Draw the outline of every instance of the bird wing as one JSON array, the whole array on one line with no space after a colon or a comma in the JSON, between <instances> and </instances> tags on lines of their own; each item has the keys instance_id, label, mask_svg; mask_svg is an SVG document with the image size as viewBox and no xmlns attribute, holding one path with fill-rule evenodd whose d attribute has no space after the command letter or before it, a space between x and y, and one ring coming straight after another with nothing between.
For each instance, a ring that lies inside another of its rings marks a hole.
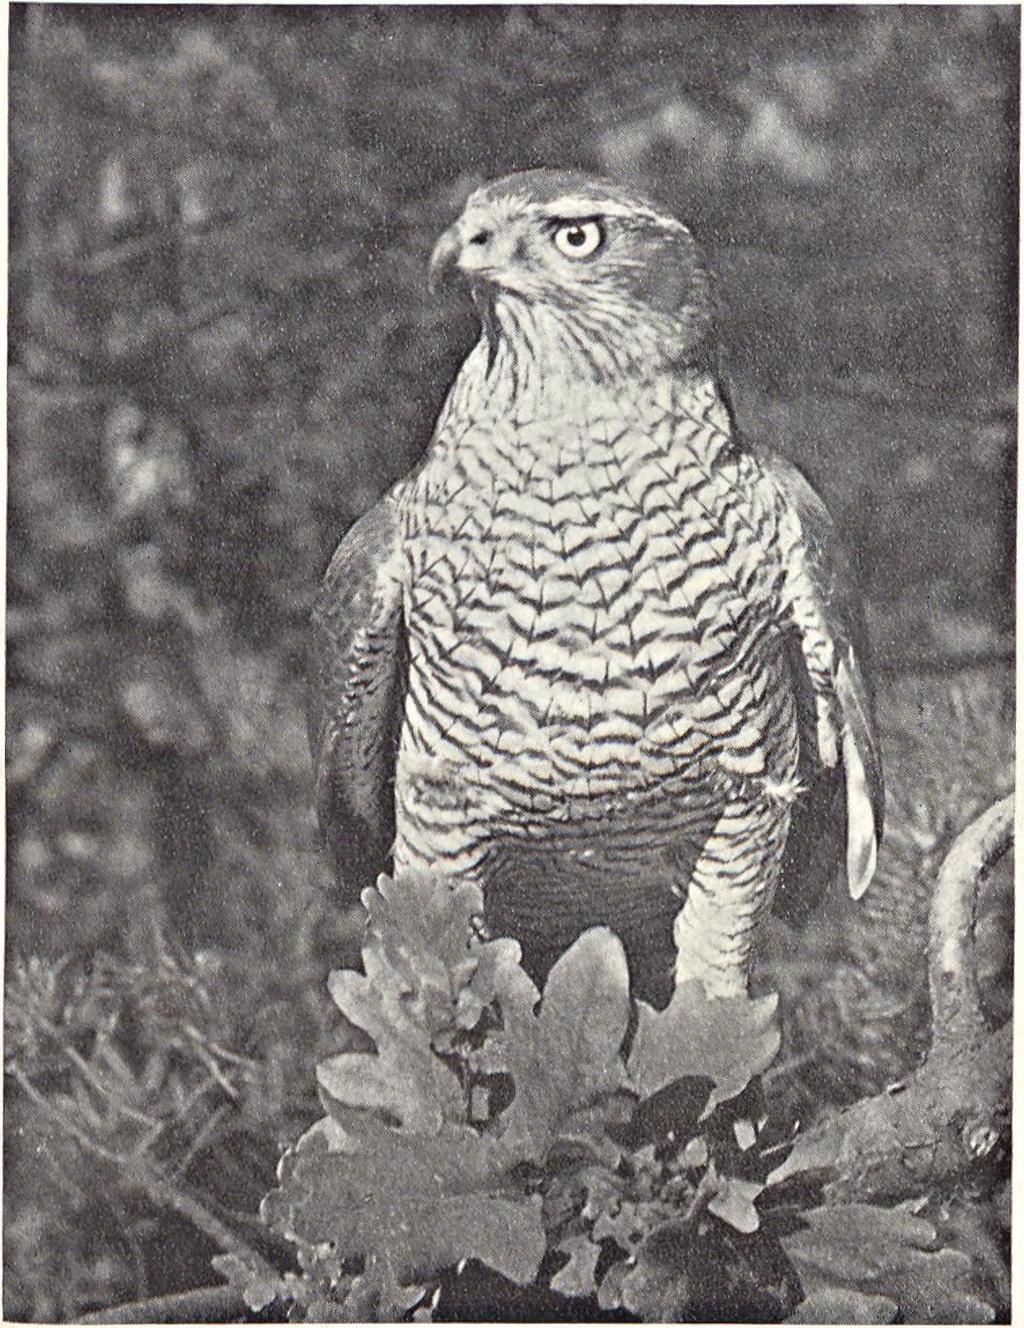
<instances>
[{"instance_id":1,"label":"bird wing","mask_svg":"<svg viewBox=\"0 0 1024 1328\"><path fill-rule=\"evenodd\" d=\"M865 641L860 609L832 518L814 489L794 464L772 453L759 452L760 465L781 495L789 515L797 522L801 555L796 561L794 593L802 605L792 618L795 630L790 653L801 739L801 775L807 794L796 804L787 847L779 902L782 915L805 916L844 861L849 894L858 899L872 879L882 830L884 795L882 769L873 719L873 701L857 659ZM824 676L820 665L823 654L827 662Z\"/></svg>"},{"instance_id":2,"label":"bird wing","mask_svg":"<svg viewBox=\"0 0 1024 1328\"><path fill-rule=\"evenodd\" d=\"M309 732L316 777L316 804L322 832L334 855L340 884L352 899L385 868L394 840L394 774L402 714L406 672L397 504L393 493L386 496L350 528L334 554L313 607L310 658Z\"/></svg>"}]
</instances>

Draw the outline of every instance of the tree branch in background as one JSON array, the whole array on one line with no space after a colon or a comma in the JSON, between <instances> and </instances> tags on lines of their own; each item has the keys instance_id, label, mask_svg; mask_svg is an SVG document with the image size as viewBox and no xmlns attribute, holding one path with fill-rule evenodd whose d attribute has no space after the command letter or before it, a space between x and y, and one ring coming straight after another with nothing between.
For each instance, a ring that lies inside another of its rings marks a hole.
<instances>
[{"instance_id":1,"label":"tree branch in background","mask_svg":"<svg viewBox=\"0 0 1024 1328\"><path fill-rule=\"evenodd\" d=\"M153 1158L143 1153L125 1154L114 1152L95 1139L64 1111L38 1091L20 1067L15 1066L10 1072L35 1106L88 1152L117 1169L126 1185L144 1192L155 1207L173 1210L191 1223L222 1251L240 1255L269 1276L277 1276L276 1272L260 1253L246 1243L238 1233L224 1222L181 1183L173 1181Z\"/></svg>"},{"instance_id":2,"label":"tree branch in background","mask_svg":"<svg viewBox=\"0 0 1024 1328\"><path fill-rule=\"evenodd\" d=\"M1009 848L1013 838L1014 798L1012 794L993 805L955 840L940 870L930 912L929 978L933 1023L933 1041L929 1059L948 1054L954 1057L984 1037L988 1031L980 1001L974 950L974 942L979 888L990 870Z\"/></svg>"},{"instance_id":3,"label":"tree branch in background","mask_svg":"<svg viewBox=\"0 0 1024 1328\"><path fill-rule=\"evenodd\" d=\"M73 271L90 276L103 274L170 244L195 240L222 230L240 219L236 208L224 208L211 213L200 222L186 225L177 218L147 226L143 232L129 237L107 247L99 249L78 260L73 266Z\"/></svg>"}]
</instances>

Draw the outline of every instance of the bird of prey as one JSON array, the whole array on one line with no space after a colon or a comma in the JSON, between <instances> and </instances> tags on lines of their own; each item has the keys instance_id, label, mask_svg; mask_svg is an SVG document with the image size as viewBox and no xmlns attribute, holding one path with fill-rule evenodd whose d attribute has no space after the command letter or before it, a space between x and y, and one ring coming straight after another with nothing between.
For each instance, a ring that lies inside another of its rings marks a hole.
<instances>
[{"instance_id":1,"label":"bird of prey","mask_svg":"<svg viewBox=\"0 0 1024 1328\"><path fill-rule=\"evenodd\" d=\"M311 732L319 814L344 889L354 895L387 867L474 880L483 888L488 929L520 939L528 968L541 975L582 930L603 923L623 939L636 993L663 1004L677 981L698 977L714 997L746 991L756 933L777 888L795 901L843 868L854 897L872 880L881 825L881 775L868 697L852 641L854 613L826 508L795 466L741 438L717 370L714 307L708 267L688 227L646 199L616 184L544 168L515 174L479 188L433 251L431 275L466 281L483 326L444 403L426 457L346 533L328 570L313 613Z\"/></svg>"}]
</instances>

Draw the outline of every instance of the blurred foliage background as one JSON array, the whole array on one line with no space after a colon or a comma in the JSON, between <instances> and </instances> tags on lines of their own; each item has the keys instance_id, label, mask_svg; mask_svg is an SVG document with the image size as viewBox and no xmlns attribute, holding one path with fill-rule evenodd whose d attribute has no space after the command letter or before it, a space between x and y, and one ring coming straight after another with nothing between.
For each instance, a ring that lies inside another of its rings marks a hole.
<instances>
[{"instance_id":1,"label":"blurred foliage background","mask_svg":"<svg viewBox=\"0 0 1024 1328\"><path fill-rule=\"evenodd\" d=\"M826 498L853 548L873 640L895 827L883 868L918 899L950 834L1012 779L1010 676L1015 418L1019 11L1012 7L268 7L14 5L11 10L9 427L6 1317L60 1320L95 1305L199 1283L217 1232L198 1233L190 1202L243 1231L284 1139L313 1108L310 1064L332 1038L322 975L354 950L355 929L330 906L328 871L317 850L302 707L304 631L314 585L343 529L418 458L447 385L476 331L468 305L426 298L424 266L434 239L482 179L532 165L579 166L649 190L694 226L718 268L726 367L741 425L801 462ZM854 921L847 932L812 931L809 954L866 984L878 942ZM893 920L913 942L898 993L869 991L885 1032L920 998L920 911ZM173 1185L178 1215L160 1216L160 1184ZM889 1059L912 1055L911 1031Z\"/></svg>"}]
</instances>

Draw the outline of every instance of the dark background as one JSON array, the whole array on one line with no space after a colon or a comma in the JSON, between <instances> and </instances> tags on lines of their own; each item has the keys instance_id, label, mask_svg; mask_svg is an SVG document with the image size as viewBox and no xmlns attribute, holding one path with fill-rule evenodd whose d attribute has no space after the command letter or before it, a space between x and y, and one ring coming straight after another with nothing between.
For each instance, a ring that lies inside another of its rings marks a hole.
<instances>
[{"instance_id":1,"label":"dark background","mask_svg":"<svg viewBox=\"0 0 1024 1328\"><path fill-rule=\"evenodd\" d=\"M799 460L824 495L855 553L874 649L894 827L882 873L926 872L953 830L1011 779L1010 671L1016 374L1018 9L1007 7L644 7L342 8L57 5L12 7L8 581L8 872L7 1317L63 1318L91 1305L209 1280L206 1249L182 1217L164 1217L124 1158L137 1149L224 1214L248 1214L271 1178L275 1149L313 1109L311 1059L333 1037L322 975L353 952L353 921L336 917L316 842L302 710L305 622L317 579L345 526L415 461L475 325L459 298L428 299L423 275L433 241L482 179L532 165L578 166L652 191L706 241L719 275L725 362L741 426Z\"/></svg>"}]
</instances>

